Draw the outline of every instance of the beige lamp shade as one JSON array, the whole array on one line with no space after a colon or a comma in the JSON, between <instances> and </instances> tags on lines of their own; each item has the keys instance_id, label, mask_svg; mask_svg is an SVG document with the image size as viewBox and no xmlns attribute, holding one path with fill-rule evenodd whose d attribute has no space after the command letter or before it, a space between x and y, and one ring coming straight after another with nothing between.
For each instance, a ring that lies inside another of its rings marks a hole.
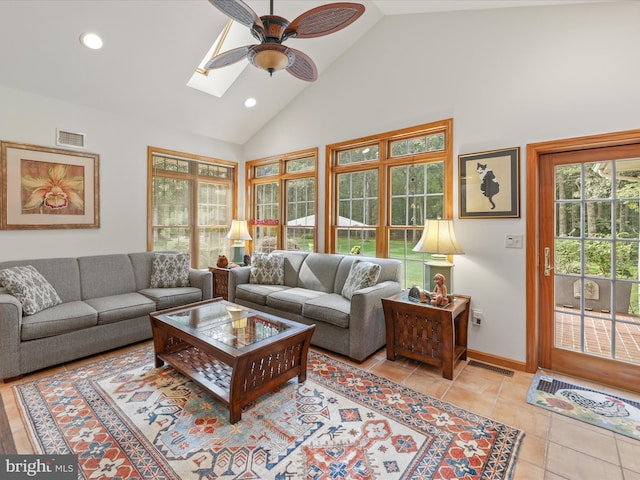
<instances>
[{"instance_id":1,"label":"beige lamp shade","mask_svg":"<svg viewBox=\"0 0 640 480\"><path fill-rule=\"evenodd\" d=\"M232 220L232 224L230 229L226 237L232 240L252 240L252 239L248 231L247 220Z\"/></svg>"},{"instance_id":2,"label":"beige lamp shade","mask_svg":"<svg viewBox=\"0 0 640 480\"><path fill-rule=\"evenodd\" d=\"M245 220L232 220L232 225L226 237L229 239L234 240L231 250L232 257L231 260L233 263L242 264L244 260L244 255L245 247L244 240L252 240L248 230L247 221Z\"/></svg>"},{"instance_id":3,"label":"beige lamp shade","mask_svg":"<svg viewBox=\"0 0 640 480\"><path fill-rule=\"evenodd\" d=\"M422 236L419 241L413 249L413 251L420 252L443 255L464 254L464 253L456 238L452 220L446 220L439 219L435 220L427 220L424 229Z\"/></svg>"},{"instance_id":4,"label":"beige lamp shade","mask_svg":"<svg viewBox=\"0 0 640 480\"><path fill-rule=\"evenodd\" d=\"M452 220L446 220L439 219L426 221L422 237L412 250L418 252L431 253L431 258L425 262L424 267L425 289L431 291L430 282L435 274L441 274L445 276L445 285L449 293L453 293L453 264L447 260L446 255L462 254L464 253L455 236Z\"/></svg>"}]
</instances>

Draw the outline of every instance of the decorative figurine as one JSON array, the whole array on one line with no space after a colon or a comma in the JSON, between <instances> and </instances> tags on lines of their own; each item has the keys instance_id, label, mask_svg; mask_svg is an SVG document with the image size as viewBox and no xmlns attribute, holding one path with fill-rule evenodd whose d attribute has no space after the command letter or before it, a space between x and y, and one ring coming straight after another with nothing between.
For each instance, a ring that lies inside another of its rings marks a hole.
<instances>
[{"instance_id":1,"label":"decorative figurine","mask_svg":"<svg viewBox=\"0 0 640 480\"><path fill-rule=\"evenodd\" d=\"M431 304L437 306L444 306L449 303L449 299L447 295L447 289L444 283L445 279L444 275L437 273L433 278L435 285L434 289L430 295Z\"/></svg>"},{"instance_id":2,"label":"decorative figurine","mask_svg":"<svg viewBox=\"0 0 640 480\"><path fill-rule=\"evenodd\" d=\"M246 266L252 265L251 264L251 255L247 254L245 254L243 258L244 264Z\"/></svg>"},{"instance_id":3,"label":"decorative figurine","mask_svg":"<svg viewBox=\"0 0 640 480\"><path fill-rule=\"evenodd\" d=\"M216 266L220 268L224 268L228 267L229 263L229 262L226 256L224 255L219 255L216 265Z\"/></svg>"}]
</instances>

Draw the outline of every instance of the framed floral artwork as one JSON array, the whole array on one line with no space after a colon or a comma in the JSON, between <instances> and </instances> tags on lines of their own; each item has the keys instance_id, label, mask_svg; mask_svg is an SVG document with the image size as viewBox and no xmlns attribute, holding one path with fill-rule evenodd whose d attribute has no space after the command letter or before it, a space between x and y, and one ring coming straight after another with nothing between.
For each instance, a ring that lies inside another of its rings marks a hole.
<instances>
[{"instance_id":1,"label":"framed floral artwork","mask_svg":"<svg viewBox=\"0 0 640 480\"><path fill-rule=\"evenodd\" d=\"M519 147L513 148L470 154L459 155L460 203L459 218L516 218L520 216L519 167L520 155Z\"/></svg>"},{"instance_id":2,"label":"framed floral artwork","mask_svg":"<svg viewBox=\"0 0 640 480\"><path fill-rule=\"evenodd\" d=\"M99 155L95 154L7 142L2 141L0 145L0 178L2 187L0 229L42 229L99 228Z\"/></svg>"}]
</instances>

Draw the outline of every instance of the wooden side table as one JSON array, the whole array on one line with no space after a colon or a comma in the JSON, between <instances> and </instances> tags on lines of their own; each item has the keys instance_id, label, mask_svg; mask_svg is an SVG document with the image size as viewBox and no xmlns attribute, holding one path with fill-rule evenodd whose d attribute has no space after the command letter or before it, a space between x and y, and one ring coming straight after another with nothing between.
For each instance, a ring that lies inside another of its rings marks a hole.
<instances>
[{"instance_id":1,"label":"wooden side table","mask_svg":"<svg viewBox=\"0 0 640 480\"><path fill-rule=\"evenodd\" d=\"M467 334L470 302L471 297L457 294L454 301L444 308L408 301L406 291L382 300L386 326L386 342L387 356L388 360L395 360L397 354L436 366L442 366L444 378L452 380L454 363L459 359L466 360L467 346Z\"/></svg>"},{"instance_id":2,"label":"wooden side table","mask_svg":"<svg viewBox=\"0 0 640 480\"><path fill-rule=\"evenodd\" d=\"M228 300L228 284L229 268L222 268L217 266L215 267L209 267L209 271L212 273L213 279L213 298L221 297L225 300Z\"/></svg>"}]
</instances>

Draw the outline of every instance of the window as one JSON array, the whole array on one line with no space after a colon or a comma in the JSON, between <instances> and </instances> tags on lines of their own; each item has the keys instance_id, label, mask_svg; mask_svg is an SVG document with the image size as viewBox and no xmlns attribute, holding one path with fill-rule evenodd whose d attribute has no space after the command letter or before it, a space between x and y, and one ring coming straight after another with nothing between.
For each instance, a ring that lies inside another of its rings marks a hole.
<instances>
[{"instance_id":1,"label":"window","mask_svg":"<svg viewBox=\"0 0 640 480\"><path fill-rule=\"evenodd\" d=\"M379 223L379 174L378 169L350 173L346 172L337 175L338 191L338 207L337 232L338 241L336 253L358 253L369 256L376 256L376 241L377 227Z\"/></svg>"},{"instance_id":2,"label":"window","mask_svg":"<svg viewBox=\"0 0 640 480\"><path fill-rule=\"evenodd\" d=\"M317 223L316 215L317 209L317 176L316 172L317 160L317 148L265 159L247 162L247 181L250 198L246 200L249 206L254 250L267 253L276 249L315 251L316 247Z\"/></svg>"},{"instance_id":3,"label":"window","mask_svg":"<svg viewBox=\"0 0 640 480\"><path fill-rule=\"evenodd\" d=\"M452 212L453 165L452 154L452 119L441 121L327 146L327 174L331 204L327 211L328 223L326 243L329 252L396 258L403 262L404 286L425 285L423 264L428 255L411 251L422 235L425 219L451 218Z\"/></svg>"},{"instance_id":4,"label":"window","mask_svg":"<svg viewBox=\"0 0 640 480\"><path fill-rule=\"evenodd\" d=\"M148 250L171 250L190 254L192 266L196 268L205 268L215 265L219 254L230 255L230 242L226 236L236 212L235 198L236 170L234 163L149 147L148 152L148 164L150 184L148 195Z\"/></svg>"}]
</instances>

